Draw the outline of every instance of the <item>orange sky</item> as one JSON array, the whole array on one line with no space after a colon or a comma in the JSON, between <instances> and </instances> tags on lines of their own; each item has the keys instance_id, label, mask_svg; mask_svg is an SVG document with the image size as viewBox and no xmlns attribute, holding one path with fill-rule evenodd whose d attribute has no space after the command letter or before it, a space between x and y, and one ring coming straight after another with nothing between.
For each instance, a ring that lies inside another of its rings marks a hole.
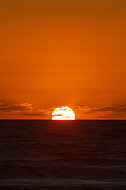
<instances>
[{"instance_id":1,"label":"orange sky","mask_svg":"<svg viewBox=\"0 0 126 190\"><path fill-rule=\"evenodd\" d=\"M58 106L66 105L71 107L75 111L77 119L126 119L126 52L126 0L108 0L40 0L1 0L0 3L0 89L0 118L43 118L50 119L52 110Z\"/></svg>"}]
</instances>

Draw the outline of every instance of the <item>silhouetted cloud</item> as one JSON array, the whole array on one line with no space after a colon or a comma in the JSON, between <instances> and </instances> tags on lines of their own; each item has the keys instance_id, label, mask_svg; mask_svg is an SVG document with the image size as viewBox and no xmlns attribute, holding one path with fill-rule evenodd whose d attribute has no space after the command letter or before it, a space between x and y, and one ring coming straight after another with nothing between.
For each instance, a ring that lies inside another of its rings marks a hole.
<instances>
[{"instance_id":1,"label":"silhouetted cloud","mask_svg":"<svg viewBox=\"0 0 126 190\"><path fill-rule=\"evenodd\" d=\"M36 109L31 106L33 105L28 103L14 104L6 104L0 103L0 118L23 118L21 117L26 118L38 118L49 117L48 112L50 112L46 109Z\"/></svg>"},{"instance_id":2,"label":"silhouetted cloud","mask_svg":"<svg viewBox=\"0 0 126 190\"><path fill-rule=\"evenodd\" d=\"M4 119L11 118L30 118L28 119L36 118L40 119L44 118L45 119L51 119L52 112L55 108L54 107L42 108L34 108L30 103L12 104L8 104L0 103L0 116L1 120L3 117ZM76 119L126 119L126 105L116 106L99 106L95 107L79 105L77 105L72 107L73 111L74 110L76 117Z\"/></svg>"},{"instance_id":3,"label":"silhouetted cloud","mask_svg":"<svg viewBox=\"0 0 126 190\"><path fill-rule=\"evenodd\" d=\"M32 104L27 103L15 104L6 104L0 103L0 111L8 112L13 111L28 111L32 110Z\"/></svg>"},{"instance_id":4,"label":"silhouetted cloud","mask_svg":"<svg viewBox=\"0 0 126 190\"><path fill-rule=\"evenodd\" d=\"M48 114L44 112L46 112L46 110L42 109L36 109L38 110L34 110L31 112L23 112L23 115L28 116L40 116L41 117L48 116Z\"/></svg>"},{"instance_id":5,"label":"silhouetted cloud","mask_svg":"<svg viewBox=\"0 0 126 190\"><path fill-rule=\"evenodd\" d=\"M101 119L99 118L112 119L126 119L126 107L125 105L121 106L104 106L94 107L79 105L75 106L73 108L78 115L81 115L82 118L97 118Z\"/></svg>"}]
</instances>

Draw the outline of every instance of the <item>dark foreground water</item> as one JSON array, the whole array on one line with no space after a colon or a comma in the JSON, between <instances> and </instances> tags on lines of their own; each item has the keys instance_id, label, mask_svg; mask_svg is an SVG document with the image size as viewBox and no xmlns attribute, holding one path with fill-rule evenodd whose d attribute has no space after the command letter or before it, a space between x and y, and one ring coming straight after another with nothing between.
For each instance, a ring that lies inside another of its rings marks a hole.
<instances>
[{"instance_id":1,"label":"dark foreground water","mask_svg":"<svg viewBox=\"0 0 126 190\"><path fill-rule=\"evenodd\" d=\"M126 189L126 121L43 121L41 120L37 121L33 120L25 121L14 120L12 121L5 121L1 120L0 123L0 189L36 189L34 190L41 189L82 189L116 189L114 190L122 189Z\"/></svg>"}]
</instances>

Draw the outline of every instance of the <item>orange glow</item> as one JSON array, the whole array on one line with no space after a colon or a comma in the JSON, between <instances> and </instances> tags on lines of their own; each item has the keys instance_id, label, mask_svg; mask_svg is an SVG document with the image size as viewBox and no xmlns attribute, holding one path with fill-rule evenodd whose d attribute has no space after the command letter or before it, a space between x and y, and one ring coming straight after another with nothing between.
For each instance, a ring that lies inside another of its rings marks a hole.
<instances>
[{"instance_id":1,"label":"orange glow","mask_svg":"<svg viewBox=\"0 0 126 190\"><path fill-rule=\"evenodd\" d=\"M0 119L52 119L52 112L58 105L71 106L76 115L76 119L126 119L126 52L126 0L69 0L1 0L0 3L0 89ZM56 115L54 118L62 119L66 119L66 117ZM23 102L27 104L22 105Z\"/></svg>"},{"instance_id":2,"label":"orange glow","mask_svg":"<svg viewBox=\"0 0 126 190\"><path fill-rule=\"evenodd\" d=\"M75 115L72 109L66 106L60 108L56 108L52 113L52 120L75 120Z\"/></svg>"}]
</instances>

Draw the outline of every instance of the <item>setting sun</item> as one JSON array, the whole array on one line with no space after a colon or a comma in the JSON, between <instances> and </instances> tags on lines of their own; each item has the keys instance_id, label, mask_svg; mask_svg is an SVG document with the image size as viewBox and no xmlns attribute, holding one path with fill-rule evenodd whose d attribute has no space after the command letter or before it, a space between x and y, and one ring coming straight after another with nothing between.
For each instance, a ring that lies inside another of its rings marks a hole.
<instances>
[{"instance_id":1,"label":"setting sun","mask_svg":"<svg viewBox=\"0 0 126 190\"><path fill-rule=\"evenodd\" d=\"M60 108L56 108L52 113L52 120L75 120L75 114L72 109L66 106Z\"/></svg>"}]
</instances>

